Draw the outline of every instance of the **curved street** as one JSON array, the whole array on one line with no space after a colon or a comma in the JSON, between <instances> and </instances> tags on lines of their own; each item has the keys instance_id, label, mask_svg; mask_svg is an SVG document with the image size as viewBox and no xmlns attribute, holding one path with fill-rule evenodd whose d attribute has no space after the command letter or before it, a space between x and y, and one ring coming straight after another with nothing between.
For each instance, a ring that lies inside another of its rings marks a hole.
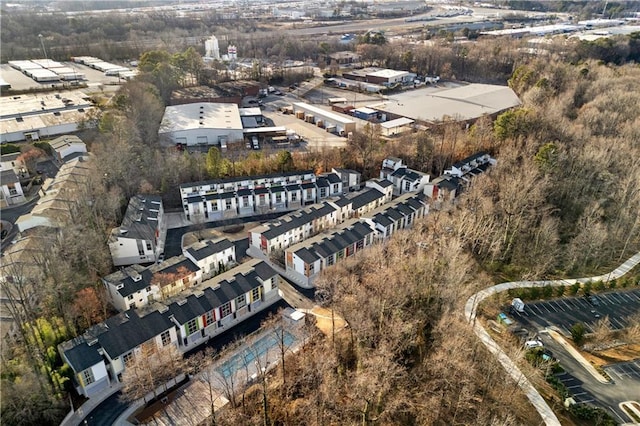
<instances>
[{"instance_id":1,"label":"curved street","mask_svg":"<svg viewBox=\"0 0 640 426\"><path fill-rule=\"evenodd\" d=\"M640 251L609 273L593 277L561 280L529 281L506 282L485 289L475 294L468 299L465 308L465 317L472 325L474 332L491 353L495 355L498 360L506 371L520 387L539 414L546 425L551 426L561 426L560 422L551 408L533 385L517 366L500 347L484 328L481 322L476 321L477 308L479 304L490 296L512 289L519 288L553 286L570 286L577 282L583 283L589 281L607 281L620 278L640 263Z\"/></svg>"}]
</instances>

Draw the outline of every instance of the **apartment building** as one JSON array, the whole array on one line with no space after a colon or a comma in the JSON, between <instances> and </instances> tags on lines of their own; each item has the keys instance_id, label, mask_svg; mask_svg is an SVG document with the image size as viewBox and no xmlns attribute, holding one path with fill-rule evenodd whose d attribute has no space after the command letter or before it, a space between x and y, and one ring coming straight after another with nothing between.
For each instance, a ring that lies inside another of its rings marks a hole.
<instances>
[{"instance_id":1,"label":"apartment building","mask_svg":"<svg viewBox=\"0 0 640 426\"><path fill-rule=\"evenodd\" d=\"M195 286L162 303L158 302L143 309L129 309L91 328L82 335L58 345L59 353L73 371L73 383L79 393L90 398L111 385L120 381L128 363L135 357L144 356L151 351L174 345L180 352L185 353L270 306L281 298L278 292L279 277L273 269L260 260L253 260Z\"/></svg>"},{"instance_id":2,"label":"apartment building","mask_svg":"<svg viewBox=\"0 0 640 426\"><path fill-rule=\"evenodd\" d=\"M164 221L164 211L161 196L146 195L137 195L131 198L121 225L111 231L108 243L114 265L119 266L155 262L164 251L164 240L166 233L166 225Z\"/></svg>"},{"instance_id":3,"label":"apartment building","mask_svg":"<svg viewBox=\"0 0 640 426\"><path fill-rule=\"evenodd\" d=\"M195 220L210 221L270 213L274 212L295 210L318 202L324 199L342 195L343 189L341 177L334 173L330 173L317 176L311 171L286 173L222 179L184 184L180 186L183 209L187 220Z\"/></svg>"}]
</instances>

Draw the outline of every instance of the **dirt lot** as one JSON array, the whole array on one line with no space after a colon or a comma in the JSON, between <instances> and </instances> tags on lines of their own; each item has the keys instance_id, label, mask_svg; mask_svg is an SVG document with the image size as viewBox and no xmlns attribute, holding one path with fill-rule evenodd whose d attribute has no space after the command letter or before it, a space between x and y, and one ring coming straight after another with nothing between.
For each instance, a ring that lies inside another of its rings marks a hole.
<instances>
[{"instance_id":1,"label":"dirt lot","mask_svg":"<svg viewBox=\"0 0 640 426\"><path fill-rule=\"evenodd\" d=\"M331 336L332 332L332 324L331 311L327 309L318 307L314 307L310 313L314 315L316 319L316 325L320 331L321 331L327 336ZM346 321L340 317L336 315L334 318L335 326L335 331L336 333L344 329L347 325Z\"/></svg>"},{"instance_id":2,"label":"dirt lot","mask_svg":"<svg viewBox=\"0 0 640 426\"><path fill-rule=\"evenodd\" d=\"M183 246L185 247L198 241L198 236L201 239L207 239L226 238L233 242L247 237L247 232L254 227L259 225L261 222L249 222L244 224L234 225L228 227L212 228L186 233L183 240Z\"/></svg>"}]
</instances>

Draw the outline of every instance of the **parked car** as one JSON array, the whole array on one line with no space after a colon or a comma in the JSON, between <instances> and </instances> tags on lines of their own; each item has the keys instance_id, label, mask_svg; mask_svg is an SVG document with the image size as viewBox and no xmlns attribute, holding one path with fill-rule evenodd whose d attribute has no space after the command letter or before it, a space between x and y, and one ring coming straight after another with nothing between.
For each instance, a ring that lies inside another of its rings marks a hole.
<instances>
[{"instance_id":1,"label":"parked car","mask_svg":"<svg viewBox=\"0 0 640 426\"><path fill-rule=\"evenodd\" d=\"M528 340L530 341L526 341L524 345L527 350L531 349L538 348L538 347L543 348L544 346L542 342L538 340Z\"/></svg>"},{"instance_id":2,"label":"parked car","mask_svg":"<svg viewBox=\"0 0 640 426\"><path fill-rule=\"evenodd\" d=\"M599 306L600 304L599 300L593 295L586 295L587 299L588 302L593 306Z\"/></svg>"}]
</instances>

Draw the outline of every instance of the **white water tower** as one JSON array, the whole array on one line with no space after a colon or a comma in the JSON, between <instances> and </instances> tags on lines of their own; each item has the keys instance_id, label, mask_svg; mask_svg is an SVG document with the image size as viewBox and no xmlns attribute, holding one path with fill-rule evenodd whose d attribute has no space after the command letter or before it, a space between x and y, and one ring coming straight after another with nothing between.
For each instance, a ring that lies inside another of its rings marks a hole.
<instances>
[{"instance_id":1,"label":"white water tower","mask_svg":"<svg viewBox=\"0 0 640 426\"><path fill-rule=\"evenodd\" d=\"M220 58L218 39L213 35L205 41L205 57L214 59L219 60Z\"/></svg>"}]
</instances>

